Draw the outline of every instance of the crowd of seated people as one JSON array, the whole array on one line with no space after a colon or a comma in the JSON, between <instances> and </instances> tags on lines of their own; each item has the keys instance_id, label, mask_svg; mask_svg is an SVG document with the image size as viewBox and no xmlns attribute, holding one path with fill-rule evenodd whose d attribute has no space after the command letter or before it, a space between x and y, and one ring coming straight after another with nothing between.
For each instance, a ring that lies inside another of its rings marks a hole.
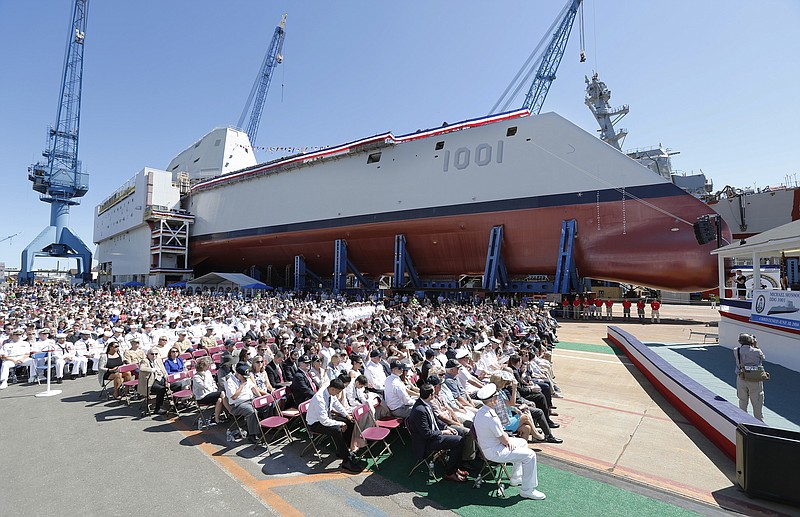
<instances>
[{"instance_id":1,"label":"crowd of seated people","mask_svg":"<svg viewBox=\"0 0 800 517\"><path fill-rule=\"evenodd\" d=\"M458 452L466 458L475 455L470 430L482 405L477 393L490 384L494 386L492 417L497 417L505 431L526 441L561 442L551 432L558 427L553 400L559 396L551 350L556 342L557 322L539 305L480 303L452 303L441 300L376 301L350 302L284 294L261 296L255 299L184 294L170 289L133 289L127 290L8 286L0 306L0 358L3 362L0 389L7 389L10 374L33 383L41 372L33 353L49 350L56 363L57 381L96 373L99 385L108 387L112 397L122 399L131 378L138 378L137 393L155 414L167 413L171 394L189 388L196 402L213 408L213 424L219 424L227 415L242 424L252 442L260 436L259 417L317 399L308 425L333 437L346 470L358 470L353 452L364 444L353 432L352 410L367 401L374 410L362 425L371 426L375 418L394 417L406 421L417 419L417 434L457 437L464 441ZM252 401L280 388L287 390L277 407L254 409ZM447 478L457 482L465 471L456 463L448 466ZM423 423L418 412L430 408L432 412ZM169 380L180 373L188 374L177 383ZM137 365L133 371L122 371L124 365ZM337 403L319 409L333 397ZM438 440L450 444L454 438Z\"/></svg>"}]
</instances>

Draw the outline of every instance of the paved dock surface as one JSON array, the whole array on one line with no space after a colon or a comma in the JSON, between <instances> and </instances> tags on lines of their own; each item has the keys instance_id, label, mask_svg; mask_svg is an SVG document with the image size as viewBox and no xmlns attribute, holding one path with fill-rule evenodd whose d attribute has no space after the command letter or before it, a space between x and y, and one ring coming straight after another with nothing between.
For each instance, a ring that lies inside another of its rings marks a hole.
<instances>
[{"instance_id":1,"label":"paved dock surface","mask_svg":"<svg viewBox=\"0 0 800 517\"><path fill-rule=\"evenodd\" d=\"M0 508L18 515L126 515L132 513L186 515L431 515L456 513L462 515L519 515L529 511L549 515L798 515L799 509L747 497L734 487L735 464L725 456L663 399L631 363L605 341L607 321L565 321L559 331L560 342L555 350L556 375L566 398L557 399L560 445L538 444L540 489L549 496L545 501L521 500L515 487L507 489L505 498L492 497L487 482L477 489L441 481L431 484L422 470L409 478L411 448L394 442L395 455L381 463L381 471L353 475L342 473L332 458L318 465L299 455L304 444L292 443L268 456L263 448L256 449L243 442L226 442L224 427L197 431L194 418L140 417L138 407L98 400L99 386L95 377L63 382L61 396L34 398L44 387L14 384L0 394L0 448L3 452ZM705 323L718 320L718 313L707 307L664 306L660 325L614 322L655 348L671 347L670 355L703 356L702 338L689 339L689 329L710 331ZM796 416L778 404L777 387L767 392L768 422L779 417L797 425ZM714 361L694 360L707 372L733 368Z\"/></svg>"}]
</instances>

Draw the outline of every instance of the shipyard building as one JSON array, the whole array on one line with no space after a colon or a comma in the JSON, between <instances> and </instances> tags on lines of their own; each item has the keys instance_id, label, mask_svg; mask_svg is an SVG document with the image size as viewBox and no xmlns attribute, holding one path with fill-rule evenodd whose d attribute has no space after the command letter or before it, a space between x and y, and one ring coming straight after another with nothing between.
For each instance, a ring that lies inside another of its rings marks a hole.
<instances>
[{"instance_id":1,"label":"shipyard building","mask_svg":"<svg viewBox=\"0 0 800 517\"><path fill-rule=\"evenodd\" d=\"M192 269L188 267L188 241L190 228L194 221L194 216L180 207L180 199L195 182L255 165L256 161L249 140L244 132L231 128L216 128L173 158L165 170L145 168L124 183L95 208L93 241L97 244L98 282L103 283L161 286L192 279Z\"/></svg>"}]
</instances>

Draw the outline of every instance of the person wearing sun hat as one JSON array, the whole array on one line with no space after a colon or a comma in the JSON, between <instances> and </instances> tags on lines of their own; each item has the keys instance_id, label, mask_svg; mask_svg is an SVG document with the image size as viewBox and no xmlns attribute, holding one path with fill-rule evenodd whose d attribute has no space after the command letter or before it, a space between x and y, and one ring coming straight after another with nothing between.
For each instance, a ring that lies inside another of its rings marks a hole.
<instances>
[{"instance_id":1,"label":"person wearing sun hat","mask_svg":"<svg viewBox=\"0 0 800 517\"><path fill-rule=\"evenodd\" d=\"M476 395L479 400L483 401L484 405L477 413L473 421L473 426L480 449L488 460L500 463L513 463L510 484L514 486L520 486L520 496L524 498L539 500L545 499L545 494L537 490L538 482L536 455L528 446L527 442L519 438L509 437L493 408L498 389L494 384L490 383L479 389Z\"/></svg>"}]
</instances>

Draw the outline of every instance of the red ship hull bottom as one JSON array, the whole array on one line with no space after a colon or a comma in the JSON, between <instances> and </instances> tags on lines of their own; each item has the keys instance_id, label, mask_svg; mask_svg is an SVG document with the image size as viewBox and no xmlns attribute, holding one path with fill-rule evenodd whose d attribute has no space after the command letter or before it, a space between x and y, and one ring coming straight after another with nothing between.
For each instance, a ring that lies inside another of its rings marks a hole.
<instances>
[{"instance_id":1,"label":"red ship hull bottom","mask_svg":"<svg viewBox=\"0 0 800 517\"><path fill-rule=\"evenodd\" d=\"M490 231L493 226L504 225L503 255L509 275L555 274L560 242L561 221L575 218L577 226L574 254L579 276L678 291L699 291L717 286L717 259L710 254L717 244L698 245L691 224L704 213L704 207L686 195L648 199L644 203L633 200L504 211L366 224L214 240L193 240L190 244L190 262L197 271L243 271L253 265L261 267L293 264L295 255L303 255L310 269L321 276L333 273L335 239L345 239L348 246L348 257L365 275L374 277L393 273L394 235L405 234L409 253L419 274L424 277L453 277L464 274L484 274ZM726 226L722 234L729 242L730 234ZM681 214L681 219L671 213Z\"/></svg>"}]
</instances>

